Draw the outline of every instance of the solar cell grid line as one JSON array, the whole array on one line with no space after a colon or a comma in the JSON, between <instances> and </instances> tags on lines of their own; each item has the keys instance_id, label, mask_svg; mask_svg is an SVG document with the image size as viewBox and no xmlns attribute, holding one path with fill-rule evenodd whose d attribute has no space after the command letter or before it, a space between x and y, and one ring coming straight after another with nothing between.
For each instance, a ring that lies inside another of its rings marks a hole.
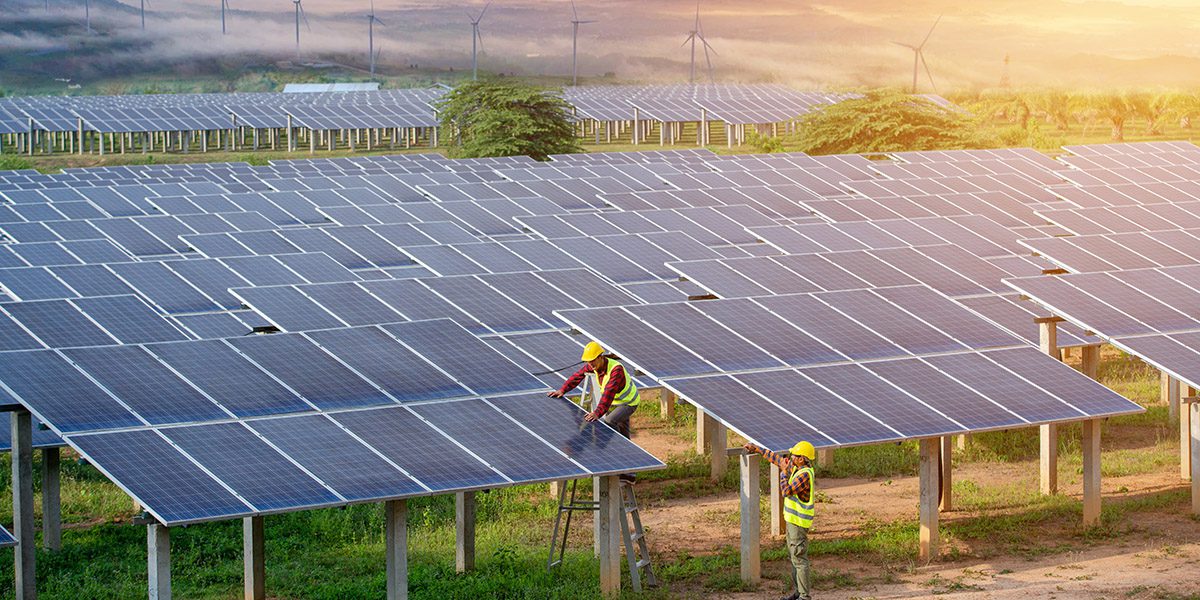
<instances>
[{"instance_id":1,"label":"solar cell grid line","mask_svg":"<svg viewBox=\"0 0 1200 600\"><path fill-rule=\"evenodd\" d=\"M585 266L569 254L543 239L504 242L500 244L534 266L534 270L578 269Z\"/></svg>"},{"instance_id":2,"label":"solar cell grid line","mask_svg":"<svg viewBox=\"0 0 1200 600\"><path fill-rule=\"evenodd\" d=\"M583 304L575 299L566 291L558 289L533 273L507 273L501 274L477 276L479 280L522 308L533 314L553 328L566 327L553 313L554 310L564 309L583 308ZM582 280L596 277L592 272L582 269L577 269L563 275Z\"/></svg>"},{"instance_id":3,"label":"solar cell grid line","mask_svg":"<svg viewBox=\"0 0 1200 600\"><path fill-rule=\"evenodd\" d=\"M272 286L270 287L236 288L230 291L245 306L260 314L271 324L283 331L307 331L351 326L335 313L307 295L296 286Z\"/></svg>"},{"instance_id":4,"label":"solar cell grid line","mask_svg":"<svg viewBox=\"0 0 1200 600\"><path fill-rule=\"evenodd\" d=\"M1119 336L1154 333L1154 327L1118 310L1089 292L1073 286L1060 276L1040 277L1018 278L1004 280L1007 285L1045 307L1057 316L1069 317L1073 321L1089 331L1102 332L1108 336Z\"/></svg>"},{"instance_id":5,"label":"solar cell grid line","mask_svg":"<svg viewBox=\"0 0 1200 600\"><path fill-rule=\"evenodd\" d=\"M226 519L253 511L254 507L245 502L179 450L156 430L134 430L99 434L70 436L69 441L86 459L142 505L161 522L176 525L212 520Z\"/></svg>"},{"instance_id":6,"label":"solar cell grid line","mask_svg":"<svg viewBox=\"0 0 1200 600\"><path fill-rule=\"evenodd\" d=\"M798 370L785 370L742 374L735 377L738 382L749 388L760 397L781 408L794 418L801 419L810 427L820 432L822 436L813 438L819 443L822 437L838 445L865 443L897 438L901 433L843 396L818 383Z\"/></svg>"},{"instance_id":7,"label":"solar cell grid line","mask_svg":"<svg viewBox=\"0 0 1200 600\"><path fill-rule=\"evenodd\" d=\"M809 255L788 255L778 256L771 259L815 284L825 290L844 290L872 287L866 280L838 265L829 259L823 254L811 254Z\"/></svg>"},{"instance_id":8,"label":"solar cell grid line","mask_svg":"<svg viewBox=\"0 0 1200 600\"><path fill-rule=\"evenodd\" d=\"M385 280L365 282L358 284L376 297L412 321L436 319L450 319L477 335L491 333L484 325L413 278L409 280Z\"/></svg>"},{"instance_id":9,"label":"solar cell grid line","mask_svg":"<svg viewBox=\"0 0 1200 600\"><path fill-rule=\"evenodd\" d=\"M313 284L297 287L304 295L350 326L362 326L407 321L405 317L360 287L348 282L325 284Z\"/></svg>"},{"instance_id":10,"label":"solar cell grid line","mask_svg":"<svg viewBox=\"0 0 1200 600\"><path fill-rule=\"evenodd\" d=\"M927 323L904 311L871 290L852 290L848 291L828 292L814 295L818 300L872 332L890 341L897 346L915 355L966 350L967 346Z\"/></svg>"},{"instance_id":11,"label":"solar cell grid line","mask_svg":"<svg viewBox=\"0 0 1200 600\"><path fill-rule=\"evenodd\" d=\"M905 351L894 343L830 307L811 295L791 295L756 298L756 302L781 318L840 353L854 360L885 358L906 355Z\"/></svg>"},{"instance_id":12,"label":"solar cell grid line","mask_svg":"<svg viewBox=\"0 0 1200 600\"><path fill-rule=\"evenodd\" d=\"M869 290L874 294L885 299L909 314L915 319L920 320L971 349L976 349L1017 346L1023 344L1021 339L981 319L952 300L925 286L906 286Z\"/></svg>"},{"instance_id":13,"label":"solar cell grid line","mask_svg":"<svg viewBox=\"0 0 1200 600\"><path fill-rule=\"evenodd\" d=\"M488 398L487 402L510 419L515 421L563 453L572 460L594 474L613 473L617 467L628 473L661 466L661 462L643 449L623 438L610 427L602 422L584 422L585 410L565 399L547 399L542 393Z\"/></svg>"},{"instance_id":14,"label":"solar cell grid line","mask_svg":"<svg viewBox=\"0 0 1200 600\"><path fill-rule=\"evenodd\" d=\"M822 291L821 287L772 259L763 257L748 257L721 260L721 264L736 273L751 280L759 286L768 290L772 294L805 293L809 292Z\"/></svg>"},{"instance_id":15,"label":"solar cell grid line","mask_svg":"<svg viewBox=\"0 0 1200 600\"><path fill-rule=\"evenodd\" d=\"M493 467L514 481L580 476L588 473L583 467L560 452L516 422L507 418L498 410L481 399L472 399L459 402L431 404L411 407L414 412L477 455L486 456Z\"/></svg>"},{"instance_id":16,"label":"solar cell grid line","mask_svg":"<svg viewBox=\"0 0 1200 600\"><path fill-rule=\"evenodd\" d=\"M397 400L352 370L336 356L326 351L306 337L296 334L273 334L275 335L247 336L229 339L225 341L261 368L268 371L320 409L324 411L375 406L393 405Z\"/></svg>"},{"instance_id":17,"label":"solar cell grid line","mask_svg":"<svg viewBox=\"0 0 1200 600\"><path fill-rule=\"evenodd\" d=\"M420 494L427 490L395 465L377 454L375 450L326 415L310 415L256 420L247 424L274 446L326 483L349 501L366 501Z\"/></svg>"},{"instance_id":18,"label":"solar cell grid line","mask_svg":"<svg viewBox=\"0 0 1200 600\"><path fill-rule=\"evenodd\" d=\"M776 404L772 398L758 394L740 381L744 376L717 375L676 379L665 383L666 387L704 407L709 414L748 440L753 440L764 447L782 448L787 447L788 440L794 440L799 436L811 441L816 446L826 446L837 442L799 418L797 413L789 412Z\"/></svg>"},{"instance_id":19,"label":"solar cell grid line","mask_svg":"<svg viewBox=\"0 0 1200 600\"><path fill-rule=\"evenodd\" d=\"M511 481L475 455L470 453L417 415L404 407L340 413L331 416L339 424L372 447L391 463L398 466L432 492L454 489L478 489L502 485Z\"/></svg>"},{"instance_id":20,"label":"solar cell grid line","mask_svg":"<svg viewBox=\"0 0 1200 600\"><path fill-rule=\"evenodd\" d=\"M373 327L308 332L306 336L340 359L346 365L376 385L400 402L412 402L470 396L471 392L446 374L434 361L405 347L381 330Z\"/></svg>"},{"instance_id":21,"label":"solar cell grid line","mask_svg":"<svg viewBox=\"0 0 1200 600\"><path fill-rule=\"evenodd\" d=\"M556 311L558 316L594 339L605 339L607 349L622 357L636 356L640 362L635 363L640 369L658 379L681 376L720 372L719 368L684 346L622 308L617 307L564 311Z\"/></svg>"},{"instance_id":22,"label":"solar cell grid line","mask_svg":"<svg viewBox=\"0 0 1200 600\"><path fill-rule=\"evenodd\" d=\"M32 350L6 353L0 364L0 388L35 414L39 420L49 425L59 434L91 430L142 426L148 424L117 399L113 397L86 375L77 369L61 354L52 350Z\"/></svg>"},{"instance_id":23,"label":"solar cell grid line","mask_svg":"<svg viewBox=\"0 0 1200 600\"><path fill-rule=\"evenodd\" d=\"M125 344L134 344L193 339L136 296L125 295L123 296L103 296L76 299L69 301L107 333Z\"/></svg>"},{"instance_id":24,"label":"solar cell grid line","mask_svg":"<svg viewBox=\"0 0 1200 600\"><path fill-rule=\"evenodd\" d=\"M1124 314L1133 315L1156 330L1161 332L1200 329L1200 322L1188 315L1187 309L1177 309L1160 299L1151 291L1145 291L1125 283L1105 273L1090 273L1074 276L1067 282L1079 289L1100 297L1105 303Z\"/></svg>"},{"instance_id":25,"label":"solar cell grid line","mask_svg":"<svg viewBox=\"0 0 1200 600\"><path fill-rule=\"evenodd\" d=\"M1195 366L1200 359L1194 348L1196 340L1178 335L1148 335L1142 336L1115 338L1110 340L1113 345L1140 358L1192 387L1196 385Z\"/></svg>"},{"instance_id":26,"label":"solar cell grid line","mask_svg":"<svg viewBox=\"0 0 1200 600\"><path fill-rule=\"evenodd\" d=\"M562 251L577 257L586 257L585 265L594 271L616 283L633 283L659 280L664 278L655 274L599 240L593 236L567 239L553 239L549 241Z\"/></svg>"},{"instance_id":27,"label":"solar cell grid line","mask_svg":"<svg viewBox=\"0 0 1200 600\"><path fill-rule=\"evenodd\" d=\"M415 263L442 277L488 273L488 269L464 254L454 245L407 246L401 250Z\"/></svg>"},{"instance_id":28,"label":"solar cell grid line","mask_svg":"<svg viewBox=\"0 0 1200 600\"><path fill-rule=\"evenodd\" d=\"M919 282L895 267L866 252L839 252L821 254L823 258L868 283L870 287L882 287L914 284Z\"/></svg>"},{"instance_id":29,"label":"solar cell grid line","mask_svg":"<svg viewBox=\"0 0 1200 600\"><path fill-rule=\"evenodd\" d=\"M228 337L244 336L252 332L250 327L241 321L232 313L206 313L208 314L183 315L170 317L176 324L197 339L218 339Z\"/></svg>"},{"instance_id":30,"label":"solar cell grid line","mask_svg":"<svg viewBox=\"0 0 1200 600\"><path fill-rule=\"evenodd\" d=\"M80 260L71 254L62 246L62 242L54 242L52 243L39 243L23 244L19 243L11 245L10 249L12 253L17 255L26 263L31 266L50 266L59 265L82 264Z\"/></svg>"},{"instance_id":31,"label":"solar cell grid line","mask_svg":"<svg viewBox=\"0 0 1200 600\"><path fill-rule=\"evenodd\" d=\"M1193 319L1200 319L1200 291L1186 285L1166 274L1177 270L1171 269L1166 271L1153 269L1136 270L1113 272L1108 275L1134 289L1141 290L1153 290L1153 298L1169 306Z\"/></svg>"},{"instance_id":32,"label":"solar cell grid line","mask_svg":"<svg viewBox=\"0 0 1200 600\"><path fill-rule=\"evenodd\" d=\"M345 500L311 474L301 468L242 423L222 423L161 429L160 431L181 450L232 489L260 512L309 507L338 503Z\"/></svg>"},{"instance_id":33,"label":"solar cell grid line","mask_svg":"<svg viewBox=\"0 0 1200 600\"><path fill-rule=\"evenodd\" d=\"M1005 271L985 260L981 260L964 249L952 244L943 244L934 246L925 246L913 247L917 252L945 267L958 273L991 290L1000 291L1005 289L999 281L1006 277Z\"/></svg>"},{"instance_id":34,"label":"solar cell grid line","mask_svg":"<svg viewBox=\"0 0 1200 600\"><path fill-rule=\"evenodd\" d=\"M163 262L139 262L135 263L116 263L105 266L126 284L147 299L164 313L171 314L205 312L220 310L221 305L168 268Z\"/></svg>"},{"instance_id":35,"label":"solar cell grid line","mask_svg":"<svg viewBox=\"0 0 1200 600\"><path fill-rule=\"evenodd\" d=\"M0 269L0 290L13 299L20 301L30 301L78 297L79 293L60 279L49 269L42 267L16 267L12 268Z\"/></svg>"},{"instance_id":36,"label":"solar cell grid line","mask_svg":"<svg viewBox=\"0 0 1200 600\"><path fill-rule=\"evenodd\" d=\"M146 349L228 411L241 418L288 413L310 412L316 408L272 376L259 368L231 347L218 339L186 342L174 342L146 345Z\"/></svg>"},{"instance_id":37,"label":"solar cell grid line","mask_svg":"<svg viewBox=\"0 0 1200 600\"><path fill-rule=\"evenodd\" d=\"M549 270L537 272L538 277L563 292L569 295L584 306L593 307L599 307L618 306L638 303L638 299L592 273L578 273L574 270Z\"/></svg>"},{"instance_id":38,"label":"solar cell grid line","mask_svg":"<svg viewBox=\"0 0 1200 600\"><path fill-rule=\"evenodd\" d=\"M967 429L962 424L932 408L920 400L882 379L859 364L847 364L804 368L799 372L829 390L854 390L853 403L907 437L914 437L949 433Z\"/></svg>"},{"instance_id":39,"label":"solar cell grid line","mask_svg":"<svg viewBox=\"0 0 1200 600\"><path fill-rule=\"evenodd\" d=\"M735 371L779 367L784 366L783 362L771 355L737 332L706 316L703 311L685 302L664 304L649 304L626 307L626 311L663 333L686 347L723 371Z\"/></svg>"},{"instance_id":40,"label":"solar cell grid line","mask_svg":"<svg viewBox=\"0 0 1200 600\"><path fill-rule=\"evenodd\" d=\"M679 273L682 278L695 283L719 298L740 298L767 295L774 293L726 264L724 260L706 260L704 261L687 261L668 263L668 267ZM755 258L750 260L758 261L763 259Z\"/></svg>"},{"instance_id":41,"label":"solar cell grid line","mask_svg":"<svg viewBox=\"0 0 1200 600\"><path fill-rule=\"evenodd\" d=\"M988 294L1002 285L998 279L989 287L922 254L916 248L894 248L892 249L870 251L871 255L905 273L916 281L923 283L951 297L961 297L975 295Z\"/></svg>"},{"instance_id":42,"label":"solar cell grid line","mask_svg":"<svg viewBox=\"0 0 1200 600\"><path fill-rule=\"evenodd\" d=\"M1058 360L1054 360L1038 350L1027 347L984 351L981 355L1012 373L1043 389L1079 412L1091 417L1117 414L1128 411L1133 402L1114 393L1095 380L1087 378L1077 382L1072 380L1074 374L1066 370L1074 368Z\"/></svg>"},{"instance_id":43,"label":"solar cell grid line","mask_svg":"<svg viewBox=\"0 0 1200 600\"><path fill-rule=\"evenodd\" d=\"M411 265L411 259L392 243L374 233L372 229L360 226L350 226L348 227L325 227L324 231L356 252L369 259L373 265L382 268Z\"/></svg>"},{"instance_id":44,"label":"solar cell grid line","mask_svg":"<svg viewBox=\"0 0 1200 600\"><path fill-rule=\"evenodd\" d=\"M944 415L953 415L953 420L970 430L978 430L1026 426L1029 422L992 399L952 379L919 358L868 363L863 366L874 374Z\"/></svg>"},{"instance_id":45,"label":"solar cell grid line","mask_svg":"<svg viewBox=\"0 0 1200 600\"><path fill-rule=\"evenodd\" d=\"M389 334L412 351L424 357L445 373L476 394L489 395L543 389L545 385L510 360L494 351L481 340L473 335L468 335L460 325L448 320L419 321L381 326ZM488 368L481 371L479 357L488 358Z\"/></svg>"},{"instance_id":46,"label":"solar cell grid line","mask_svg":"<svg viewBox=\"0 0 1200 600\"><path fill-rule=\"evenodd\" d=\"M100 385L109 390L125 406L149 424L156 425L223 420L234 416L193 387L140 346L127 345L122 346L81 348L64 350L62 354Z\"/></svg>"},{"instance_id":47,"label":"solar cell grid line","mask_svg":"<svg viewBox=\"0 0 1200 600\"><path fill-rule=\"evenodd\" d=\"M0 233L4 237L19 243L50 242L60 241L64 239L43 222L21 222L0 225Z\"/></svg>"},{"instance_id":48,"label":"solar cell grid line","mask_svg":"<svg viewBox=\"0 0 1200 600\"><path fill-rule=\"evenodd\" d=\"M44 301L12 302L0 305L0 309L48 348L58 348L120 344L120 341L104 330L94 321L75 306L65 300L46 300Z\"/></svg>"},{"instance_id":49,"label":"solar cell grid line","mask_svg":"<svg viewBox=\"0 0 1200 600\"><path fill-rule=\"evenodd\" d=\"M227 291L231 288L245 287L252 284L237 273L218 261L210 259L199 259L183 261L171 261L162 263L168 268L214 301L223 309L232 310L240 307L240 302Z\"/></svg>"}]
</instances>

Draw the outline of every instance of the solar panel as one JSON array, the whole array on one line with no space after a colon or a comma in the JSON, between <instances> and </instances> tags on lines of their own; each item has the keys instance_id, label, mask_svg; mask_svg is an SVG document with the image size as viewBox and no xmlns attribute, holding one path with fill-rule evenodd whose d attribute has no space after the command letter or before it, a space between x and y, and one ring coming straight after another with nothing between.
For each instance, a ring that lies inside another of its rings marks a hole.
<instances>
[{"instance_id":1,"label":"solar panel","mask_svg":"<svg viewBox=\"0 0 1200 600\"><path fill-rule=\"evenodd\" d=\"M342 359L346 365L372 382L400 402L408 402L470 396L470 392L445 373L445 368L436 358L409 350L376 328L355 328L312 332L306 335L316 343Z\"/></svg>"},{"instance_id":2,"label":"solar panel","mask_svg":"<svg viewBox=\"0 0 1200 600\"><path fill-rule=\"evenodd\" d=\"M102 329L70 303L60 300L35 301L0 304L0 308L47 346L53 348L106 345L116 344L118 341Z\"/></svg>"},{"instance_id":3,"label":"solar panel","mask_svg":"<svg viewBox=\"0 0 1200 600\"><path fill-rule=\"evenodd\" d=\"M247 417L310 411L312 407L233 349L219 340L193 342L180 342L148 345L147 349L228 411L239 417Z\"/></svg>"},{"instance_id":4,"label":"solar panel","mask_svg":"<svg viewBox=\"0 0 1200 600\"><path fill-rule=\"evenodd\" d=\"M246 336L232 339L228 342L240 352L314 405L323 410L377 406L392 404L394 400L377 387L369 383L332 355L325 352L315 344L302 336L294 334L276 334L272 335Z\"/></svg>"},{"instance_id":5,"label":"solar panel","mask_svg":"<svg viewBox=\"0 0 1200 600\"><path fill-rule=\"evenodd\" d=\"M473 336L465 335L462 327L447 320L436 320L387 325L382 328L417 353L437 365L440 369L478 395L488 395L531 390L544 389L544 385L534 377L504 357L495 353L483 342ZM479 357L488 357L486 370L479 367L482 363Z\"/></svg>"}]
</instances>

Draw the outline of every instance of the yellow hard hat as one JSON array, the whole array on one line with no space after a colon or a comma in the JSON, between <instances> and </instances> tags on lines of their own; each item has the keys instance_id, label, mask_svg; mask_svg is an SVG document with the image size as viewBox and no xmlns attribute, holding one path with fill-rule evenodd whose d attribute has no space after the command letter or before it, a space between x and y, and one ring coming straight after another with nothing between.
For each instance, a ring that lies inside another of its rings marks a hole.
<instances>
[{"instance_id":1,"label":"yellow hard hat","mask_svg":"<svg viewBox=\"0 0 1200 600\"><path fill-rule=\"evenodd\" d=\"M794 456L803 456L811 460L815 460L815 448L809 441L800 441L793 446L790 450L789 453Z\"/></svg>"},{"instance_id":2,"label":"yellow hard hat","mask_svg":"<svg viewBox=\"0 0 1200 600\"><path fill-rule=\"evenodd\" d=\"M582 355L581 360L585 362L590 362L605 352L602 346L597 341L592 341L586 345Z\"/></svg>"}]
</instances>

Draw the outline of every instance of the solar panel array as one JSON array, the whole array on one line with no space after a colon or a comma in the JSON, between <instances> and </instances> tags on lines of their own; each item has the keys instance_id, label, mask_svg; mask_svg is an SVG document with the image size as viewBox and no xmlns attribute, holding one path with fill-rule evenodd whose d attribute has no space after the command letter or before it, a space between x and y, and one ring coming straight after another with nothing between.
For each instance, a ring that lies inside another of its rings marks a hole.
<instances>
[{"instance_id":1,"label":"solar panel array","mask_svg":"<svg viewBox=\"0 0 1200 600\"><path fill-rule=\"evenodd\" d=\"M639 383L670 387L749 438L777 449L808 432L819 446L846 445L1126 413L1139 409L1036 351L1033 317L1049 314L1000 284L1004 278L1036 276L1054 264L1032 254L1023 240L1060 233L1040 212L1084 208L1057 194L1077 169L1025 150L906 153L887 159L797 154L718 156L703 149L557 156L543 164L523 157L453 160L432 154L278 161L264 167L232 163L69 169L53 176L27 171L0 172L0 388L169 524L657 467L662 464L603 426L580 427L582 410L543 396L569 373L549 372L577 358L587 331L640 368ZM1097 343L1082 327L1063 331L1063 345ZM711 99L739 102L738 90L712 89Z\"/></svg>"}]
</instances>

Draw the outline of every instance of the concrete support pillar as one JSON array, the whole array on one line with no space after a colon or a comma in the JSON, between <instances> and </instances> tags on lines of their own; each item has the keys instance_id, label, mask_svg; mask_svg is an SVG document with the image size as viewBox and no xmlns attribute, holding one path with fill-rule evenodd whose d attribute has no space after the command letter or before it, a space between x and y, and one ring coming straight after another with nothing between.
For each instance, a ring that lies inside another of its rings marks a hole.
<instances>
[{"instance_id":1,"label":"concrete support pillar","mask_svg":"<svg viewBox=\"0 0 1200 600\"><path fill-rule=\"evenodd\" d=\"M1098 371L1100 359L1100 347L1097 345L1085 346L1081 348L1081 370L1085 375L1094 380L1098 378Z\"/></svg>"},{"instance_id":2,"label":"concrete support pillar","mask_svg":"<svg viewBox=\"0 0 1200 600\"><path fill-rule=\"evenodd\" d=\"M1168 407L1169 421L1174 422L1179 416L1179 402L1178 383L1167 373L1164 371L1160 373L1160 393L1162 401Z\"/></svg>"},{"instance_id":3,"label":"concrete support pillar","mask_svg":"<svg viewBox=\"0 0 1200 600\"><path fill-rule=\"evenodd\" d=\"M939 471L938 467L939 443L938 438L927 438L919 440L919 521L920 525L919 542L919 557L921 562L927 563L937 556L939 539L938 524L939 517L938 504L939 499L938 488Z\"/></svg>"},{"instance_id":4,"label":"concrete support pillar","mask_svg":"<svg viewBox=\"0 0 1200 600\"><path fill-rule=\"evenodd\" d=\"M727 430L725 426L714 419L708 429L708 433L710 437L709 443L709 447L711 462L711 467L710 478L714 480L720 480L726 472L728 467L729 458L726 452L728 442Z\"/></svg>"},{"instance_id":5,"label":"concrete support pillar","mask_svg":"<svg viewBox=\"0 0 1200 600\"><path fill-rule=\"evenodd\" d=\"M829 469L833 467L835 463L835 452L833 448L817 449L817 466L822 469Z\"/></svg>"},{"instance_id":6,"label":"concrete support pillar","mask_svg":"<svg viewBox=\"0 0 1200 600\"><path fill-rule=\"evenodd\" d=\"M770 496L770 513L768 519L768 534L773 537L781 537L786 533L783 515L783 499L781 491L778 484L781 473L780 468L776 465L772 463L770 469L770 479L768 483L768 487Z\"/></svg>"},{"instance_id":7,"label":"concrete support pillar","mask_svg":"<svg viewBox=\"0 0 1200 600\"><path fill-rule=\"evenodd\" d=\"M710 440L709 429L715 422L699 406L695 406L696 438L696 455L703 455L708 449Z\"/></svg>"},{"instance_id":8,"label":"concrete support pillar","mask_svg":"<svg viewBox=\"0 0 1200 600\"><path fill-rule=\"evenodd\" d=\"M660 407L660 414L663 419L670 421L674 419L676 400L675 394L666 388L660 388L658 396Z\"/></svg>"},{"instance_id":9,"label":"concrete support pillar","mask_svg":"<svg viewBox=\"0 0 1200 600\"><path fill-rule=\"evenodd\" d=\"M260 516L243 518L244 585L244 600L265 600L265 551L264 518Z\"/></svg>"},{"instance_id":10,"label":"concrete support pillar","mask_svg":"<svg viewBox=\"0 0 1200 600\"><path fill-rule=\"evenodd\" d=\"M407 544L407 500L401 500L385 501L386 582L386 600L403 600L407 598L408 588Z\"/></svg>"},{"instance_id":11,"label":"concrete support pillar","mask_svg":"<svg viewBox=\"0 0 1200 600\"><path fill-rule=\"evenodd\" d=\"M41 451L42 455L42 495L43 547L49 550L61 550L60 456L60 448L46 448Z\"/></svg>"},{"instance_id":12,"label":"concrete support pillar","mask_svg":"<svg viewBox=\"0 0 1200 600\"><path fill-rule=\"evenodd\" d=\"M952 436L943 436L940 440L940 481L939 485L940 491L939 507L942 512L952 512L952 455L953 443Z\"/></svg>"},{"instance_id":13,"label":"concrete support pillar","mask_svg":"<svg viewBox=\"0 0 1200 600\"><path fill-rule=\"evenodd\" d=\"M10 415L11 439L11 458L13 529L12 533L18 544L13 550L15 600L34 600L36 596L35 562L36 558L32 464L32 416L27 410L15 410Z\"/></svg>"},{"instance_id":14,"label":"concrete support pillar","mask_svg":"<svg viewBox=\"0 0 1200 600\"><path fill-rule=\"evenodd\" d=\"M1085 527L1099 525L1101 512L1101 448L1100 444L1101 434L1101 419L1091 419L1082 422L1081 450L1082 454L1083 486L1083 523Z\"/></svg>"},{"instance_id":15,"label":"concrete support pillar","mask_svg":"<svg viewBox=\"0 0 1200 600\"><path fill-rule=\"evenodd\" d=\"M1042 494L1051 495L1057 493L1057 469L1058 437L1057 426L1053 424L1039 426L1039 450L1040 489ZM1063 319L1056 317L1034 319L1039 325L1039 336L1040 348L1044 353L1057 359L1060 357L1057 344L1057 323Z\"/></svg>"},{"instance_id":16,"label":"concrete support pillar","mask_svg":"<svg viewBox=\"0 0 1200 600\"><path fill-rule=\"evenodd\" d=\"M475 563L476 504L475 492L458 492L455 497L456 501L456 572L463 573L474 569Z\"/></svg>"},{"instance_id":17,"label":"concrete support pillar","mask_svg":"<svg viewBox=\"0 0 1200 600\"><path fill-rule=\"evenodd\" d=\"M1200 404L1194 401L1181 405L1181 422L1184 414L1190 415L1187 420L1190 424L1189 463L1191 468L1200 470ZM1191 504L1193 514L1200 514L1200 473L1191 473Z\"/></svg>"},{"instance_id":18,"label":"concrete support pillar","mask_svg":"<svg viewBox=\"0 0 1200 600\"><path fill-rule=\"evenodd\" d=\"M614 476L597 477L599 492L597 496L599 523L595 534L598 542L600 563L599 574L601 596L613 598L619 595L621 588L621 532L619 519L624 518L618 477Z\"/></svg>"},{"instance_id":19,"label":"concrete support pillar","mask_svg":"<svg viewBox=\"0 0 1200 600\"><path fill-rule=\"evenodd\" d=\"M1196 485L1196 479L1193 475L1193 467L1200 467L1200 464L1193 463L1192 454L1195 445L1192 432L1196 414L1191 410L1181 410L1179 415L1180 451L1180 470L1181 478L1185 481L1191 481ZM1186 406L1190 407L1191 403L1184 402L1184 398L1190 396L1188 387L1181 382L1176 380L1180 401Z\"/></svg>"},{"instance_id":20,"label":"concrete support pillar","mask_svg":"<svg viewBox=\"0 0 1200 600\"><path fill-rule=\"evenodd\" d=\"M739 456L740 478L740 572L742 581L748 584L757 584L761 579L760 548L760 515L759 456L755 454L743 454Z\"/></svg>"},{"instance_id":21,"label":"concrete support pillar","mask_svg":"<svg viewBox=\"0 0 1200 600\"><path fill-rule=\"evenodd\" d=\"M155 523L147 526L148 582L148 596L150 600L171 600L170 546L169 529L163 525Z\"/></svg>"},{"instance_id":22,"label":"concrete support pillar","mask_svg":"<svg viewBox=\"0 0 1200 600\"><path fill-rule=\"evenodd\" d=\"M965 451L967 443L967 434L961 434L954 437L956 438L955 442L956 450L961 451Z\"/></svg>"}]
</instances>

